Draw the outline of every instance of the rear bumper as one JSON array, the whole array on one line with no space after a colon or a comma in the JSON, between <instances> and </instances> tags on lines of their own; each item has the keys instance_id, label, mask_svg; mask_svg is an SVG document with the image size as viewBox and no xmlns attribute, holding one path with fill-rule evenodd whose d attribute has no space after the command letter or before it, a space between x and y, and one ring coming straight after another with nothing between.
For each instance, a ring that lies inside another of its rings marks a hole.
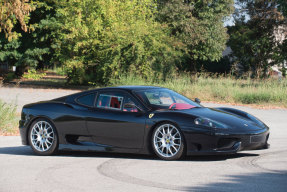
<instances>
[{"instance_id":1,"label":"rear bumper","mask_svg":"<svg viewBox=\"0 0 287 192\"><path fill-rule=\"evenodd\" d=\"M223 134L206 135L204 134L185 134L187 146L187 155L204 155L225 154L233 154L239 152L237 151L249 150L266 149L270 147L268 143L269 136L269 132L268 130L262 133L252 134L231 135Z\"/></svg>"}]
</instances>

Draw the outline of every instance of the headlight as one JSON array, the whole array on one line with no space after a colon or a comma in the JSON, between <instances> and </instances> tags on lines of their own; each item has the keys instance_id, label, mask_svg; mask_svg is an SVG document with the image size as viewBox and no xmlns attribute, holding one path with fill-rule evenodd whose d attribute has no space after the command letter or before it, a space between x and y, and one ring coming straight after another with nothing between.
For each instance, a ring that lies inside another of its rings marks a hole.
<instances>
[{"instance_id":1,"label":"headlight","mask_svg":"<svg viewBox=\"0 0 287 192\"><path fill-rule=\"evenodd\" d=\"M213 128L226 129L227 127L227 126L221 123L217 122L213 120L207 119L209 118L204 118L198 117L200 118L196 118L194 121L194 122L196 125L200 125L209 127Z\"/></svg>"}]
</instances>

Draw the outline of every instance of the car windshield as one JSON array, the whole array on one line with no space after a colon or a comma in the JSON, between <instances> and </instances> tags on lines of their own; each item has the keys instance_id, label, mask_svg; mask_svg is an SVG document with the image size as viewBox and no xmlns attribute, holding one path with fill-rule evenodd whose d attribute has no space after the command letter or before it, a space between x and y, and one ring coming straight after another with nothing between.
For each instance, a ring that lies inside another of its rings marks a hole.
<instances>
[{"instance_id":1,"label":"car windshield","mask_svg":"<svg viewBox=\"0 0 287 192\"><path fill-rule=\"evenodd\" d=\"M201 105L171 90L162 88L157 88L153 89L149 89L137 91L135 91L135 94L145 103L154 108L161 109L166 109L171 108L173 104L178 103L183 104L190 105L190 108L199 107L201 107Z\"/></svg>"}]
</instances>

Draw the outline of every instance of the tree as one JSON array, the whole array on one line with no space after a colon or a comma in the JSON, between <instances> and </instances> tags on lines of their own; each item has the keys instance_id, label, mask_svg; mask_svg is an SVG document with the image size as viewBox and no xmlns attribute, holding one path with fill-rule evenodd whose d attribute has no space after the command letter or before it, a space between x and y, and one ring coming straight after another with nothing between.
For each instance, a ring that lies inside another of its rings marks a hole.
<instances>
[{"instance_id":1,"label":"tree","mask_svg":"<svg viewBox=\"0 0 287 192\"><path fill-rule=\"evenodd\" d=\"M0 33L0 62L7 62L11 65L16 65L19 70L19 76L26 67L39 68L37 69L47 67L51 65L51 61L54 56L54 39L58 36L54 33L57 26L57 21L54 16L55 14L55 9L56 5L53 0L50 1L46 0L39 0L34 2L34 4L37 9L30 13L31 18L27 24L30 28L30 32L25 32L21 29L21 25L16 24L13 30L18 33L19 38L13 38L10 40L6 38L4 32Z\"/></svg>"},{"instance_id":2,"label":"tree","mask_svg":"<svg viewBox=\"0 0 287 192\"><path fill-rule=\"evenodd\" d=\"M228 39L227 31L223 24L225 18L231 14L233 10L233 0L222 0L218 1L214 0L160 0L158 4L159 9L159 13L157 18L159 22L168 25L172 32L172 36L174 37L186 47L185 52L185 60L190 64L187 64L187 69L191 69L196 70L196 61L200 60L207 61L205 60L214 61L219 60L222 56L222 52L224 51L226 42Z\"/></svg>"},{"instance_id":3,"label":"tree","mask_svg":"<svg viewBox=\"0 0 287 192\"><path fill-rule=\"evenodd\" d=\"M278 4L279 11L280 10L283 14L285 16L287 16L287 1L285 0L277 0Z\"/></svg>"},{"instance_id":4,"label":"tree","mask_svg":"<svg viewBox=\"0 0 287 192\"><path fill-rule=\"evenodd\" d=\"M29 13L34 9L33 5L28 1L30 0L0 0L0 32L3 30L5 34L9 41L18 37L19 33L12 31L14 27L18 21L21 26L22 30L26 32L28 28L27 24L29 17Z\"/></svg>"},{"instance_id":5,"label":"tree","mask_svg":"<svg viewBox=\"0 0 287 192\"><path fill-rule=\"evenodd\" d=\"M287 37L280 46L279 55L279 59L280 57L282 64L283 62L282 68L282 72L284 77L286 77L287 73L286 75L286 67L287 66L283 65L287 63ZM278 7L280 11L281 11L284 16L286 19L287 15L287 1L285 0L278 0L279 5ZM285 18L285 25L286 26L287 26L287 22Z\"/></svg>"},{"instance_id":6,"label":"tree","mask_svg":"<svg viewBox=\"0 0 287 192\"><path fill-rule=\"evenodd\" d=\"M22 45L19 51L23 53L23 57L18 61L18 65L25 66L29 66L33 68L41 68L48 67L52 65L51 61L54 56L54 52L55 40L57 37L56 30L58 26L58 23L55 17L57 3L53 0L39 0L35 2L37 9L31 13L31 18L29 21L29 25L34 31L30 33L26 33L22 32L22 36L21 41Z\"/></svg>"},{"instance_id":7,"label":"tree","mask_svg":"<svg viewBox=\"0 0 287 192\"><path fill-rule=\"evenodd\" d=\"M22 56L22 55L18 50L21 44L21 43L18 39L14 39L10 41L9 42L7 38L6 40L4 33L1 33L0 36L0 62L6 62L15 64Z\"/></svg>"},{"instance_id":8,"label":"tree","mask_svg":"<svg viewBox=\"0 0 287 192\"><path fill-rule=\"evenodd\" d=\"M285 19L282 14L277 8L278 4L276 0L269 1L259 0L237 0L240 5L234 16L235 22L235 26L231 27L229 31L230 37L228 44L231 48L233 52L233 56L236 58L236 62L241 64L245 71L251 70L253 74L253 77L266 76L270 66L280 63L278 57L276 57L278 50L278 45L281 43L276 40L275 31L280 26L284 23ZM246 22L246 17L250 17L248 18Z\"/></svg>"},{"instance_id":9,"label":"tree","mask_svg":"<svg viewBox=\"0 0 287 192\"><path fill-rule=\"evenodd\" d=\"M177 47L176 42L168 36L169 32L166 28L155 21L154 16L156 12L156 5L153 0L137 0L133 1L127 0L118 1L110 0L70 0L72 1L62 2L57 11L58 17L62 27L59 32L60 36L59 41L60 48L57 53L59 59L65 66L68 70L70 83L85 83L89 82L102 83L108 83L111 78L115 78L125 74L132 73L147 78L166 78L163 74L167 74L173 67L178 53L175 47Z\"/></svg>"}]
</instances>

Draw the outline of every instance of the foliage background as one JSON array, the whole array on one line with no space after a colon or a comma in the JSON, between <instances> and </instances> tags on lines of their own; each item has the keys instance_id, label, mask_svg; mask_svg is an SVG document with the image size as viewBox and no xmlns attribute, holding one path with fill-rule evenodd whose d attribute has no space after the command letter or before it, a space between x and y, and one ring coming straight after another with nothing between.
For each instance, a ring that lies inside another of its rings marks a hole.
<instances>
[{"instance_id":1,"label":"foliage background","mask_svg":"<svg viewBox=\"0 0 287 192\"><path fill-rule=\"evenodd\" d=\"M136 74L141 77L147 79L151 78L156 81L164 80L168 77L174 76L177 72L198 70L203 61L219 61L228 38L227 31L223 24L225 18L233 12L233 0L194 0L190 1L172 0L157 1L153 0L137 0L133 1L127 0L116 1L108 0L73 0L69 1L57 0L37 0L32 2L22 0L23 4L30 5L29 11L21 18L27 21L23 23L21 19L14 19L9 33L3 31L0 35L0 62L8 62L10 66L17 65L19 76L29 67L37 69L50 68L55 66L64 68L68 76L68 82L72 84L109 84L111 77L116 78L124 74ZM29 26L29 33L23 32L23 26ZM17 38L9 34L14 32L18 34ZM14 13L12 8L10 16Z\"/></svg>"},{"instance_id":2,"label":"foliage background","mask_svg":"<svg viewBox=\"0 0 287 192\"><path fill-rule=\"evenodd\" d=\"M170 78L176 78L178 74L189 72L193 74L200 72L232 73L239 77L244 77L243 74L250 73L252 78L266 78L271 66L279 65L285 77L286 70L283 64L286 60L287 40L279 42L275 40L274 30L281 26L286 29L286 17L287 3L283 0L187 0L115 0L37 0L33 1L25 0L0 0L1 9L0 56L0 63L8 63L10 67L16 65L18 77L30 69L37 69L62 68L68 77L68 83L75 84L109 85L112 79L118 79L123 75L131 74L154 82L165 81ZM222 54L227 45L232 49L232 55L224 58ZM235 25L227 27L223 24L232 14Z\"/></svg>"}]
</instances>

